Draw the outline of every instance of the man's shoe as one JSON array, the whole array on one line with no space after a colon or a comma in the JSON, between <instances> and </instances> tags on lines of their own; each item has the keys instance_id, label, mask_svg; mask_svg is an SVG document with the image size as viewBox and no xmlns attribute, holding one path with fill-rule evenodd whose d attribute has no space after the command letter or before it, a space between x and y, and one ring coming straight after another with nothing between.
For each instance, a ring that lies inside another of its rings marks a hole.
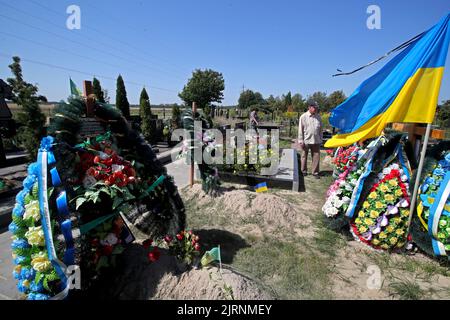
<instances>
[{"instance_id":1,"label":"man's shoe","mask_svg":"<svg viewBox=\"0 0 450 320\"><path fill-rule=\"evenodd\" d=\"M302 172L303 177L304 176L307 176L309 174L306 172Z\"/></svg>"}]
</instances>

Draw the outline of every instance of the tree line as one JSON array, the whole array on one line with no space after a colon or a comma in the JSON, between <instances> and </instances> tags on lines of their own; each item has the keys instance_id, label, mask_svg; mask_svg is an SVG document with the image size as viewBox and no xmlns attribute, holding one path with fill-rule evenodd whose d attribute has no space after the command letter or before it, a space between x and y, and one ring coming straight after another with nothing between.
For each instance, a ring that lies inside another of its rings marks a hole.
<instances>
[{"instance_id":1,"label":"tree line","mask_svg":"<svg viewBox=\"0 0 450 320\"><path fill-rule=\"evenodd\" d=\"M346 100L346 96L342 90L335 91L328 95L326 92L319 91L307 96L306 99L301 93L296 93L292 94L290 91L286 94L279 96L270 95L269 97L265 98L259 92L248 89L242 92L239 98L237 107L240 109L249 109L253 108L271 111L272 112L278 111L285 112L303 112L307 110L307 104L308 100L313 100L318 103L322 112L329 112L334 108Z\"/></svg>"}]
</instances>

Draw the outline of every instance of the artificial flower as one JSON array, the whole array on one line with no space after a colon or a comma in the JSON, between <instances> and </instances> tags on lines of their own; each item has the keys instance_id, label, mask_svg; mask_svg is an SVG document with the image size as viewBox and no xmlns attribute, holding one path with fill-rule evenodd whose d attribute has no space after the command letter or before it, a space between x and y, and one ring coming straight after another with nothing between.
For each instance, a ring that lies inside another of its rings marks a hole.
<instances>
[{"instance_id":1,"label":"artificial flower","mask_svg":"<svg viewBox=\"0 0 450 320\"><path fill-rule=\"evenodd\" d=\"M363 208L366 209L370 207L370 203L367 201L366 200L363 204Z\"/></svg>"},{"instance_id":2,"label":"artificial flower","mask_svg":"<svg viewBox=\"0 0 450 320\"><path fill-rule=\"evenodd\" d=\"M369 194L369 198L372 199L377 199L377 197L378 197L376 192L372 192Z\"/></svg>"},{"instance_id":3,"label":"artificial flower","mask_svg":"<svg viewBox=\"0 0 450 320\"><path fill-rule=\"evenodd\" d=\"M42 251L32 256L31 264L33 268L34 269L39 272L44 272L49 270L52 266L50 261L48 260L47 253Z\"/></svg>"},{"instance_id":4,"label":"artificial flower","mask_svg":"<svg viewBox=\"0 0 450 320\"><path fill-rule=\"evenodd\" d=\"M40 217L40 214L39 201L35 200L32 200L29 204L25 205L25 211L23 215L23 219L25 219L32 218L35 222L39 221Z\"/></svg>"},{"instance_id":5,"label":"artificial flower","mask_svg":"<svg viewBox=\"0 0 450 320\"><path fill-rule=\"evenodd\" d=\"M382 202L378 201L375 203L375 207L378 209L380 209L384 207L384 204ZM385 199L386 201L386 197L385 195Z\"/></svg>"},{"instance_id":6,"label":"artificial flower","mask_svg":"<svg viewBox=\"0 0 450 320\"><path fill-rule=\"evenodd\" d=\"M27 239L29 244L33 246L43 246L45 245L45 241L44 232L41 225L37 227L30 227L26 233L25 236Z\"/></svg>"}]
</instances>

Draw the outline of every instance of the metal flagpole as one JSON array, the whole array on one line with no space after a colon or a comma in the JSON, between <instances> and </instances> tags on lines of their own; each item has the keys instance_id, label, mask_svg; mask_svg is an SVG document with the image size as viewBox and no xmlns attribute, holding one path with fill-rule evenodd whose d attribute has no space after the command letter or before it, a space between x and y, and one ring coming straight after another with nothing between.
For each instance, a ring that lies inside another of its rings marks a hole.
<instances>
[{"instance_id":1,"label":"metal flagpole","mask_svg":"<svg viewBox=\"0 0 450 320\"><path fill-rule=\"evenodd\" d=\"M424 141L421 152L420 157L419 165L417 171L413 193L410 206L410 212L409 216L407 233L405 234L409 235L412 219L416 204L416 202L419 186L421 180L421 176L423 168L424 161L430 134L431 130L431 124L427 124L426 132L425 134Z\"/></svg>"}]
</instances>

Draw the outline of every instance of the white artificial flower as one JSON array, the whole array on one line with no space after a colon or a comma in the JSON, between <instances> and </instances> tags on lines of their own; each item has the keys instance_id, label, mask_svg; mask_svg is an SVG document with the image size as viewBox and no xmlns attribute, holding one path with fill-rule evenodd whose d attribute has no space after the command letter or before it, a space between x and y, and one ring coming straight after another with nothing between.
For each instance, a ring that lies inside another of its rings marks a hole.
<instances>
[{"instance_id":1,"label":"white artificial flower","mask_svg":"<svg viewBox=\"0 0 450 320\"><path fill-rule=\"evenodd\" d=\"M384 168L382 172L384 176L385 175L388 175L390 173L391 169L389 168Z\"/></svg>"},{"instance_id":2,"label":"white artificial flower","mask_svg":"<svg viewBox=\"0 0 450 320\"><path fill-rule=\"evenodd\" d=\"M345 196L344 198L343 196L342 202L343 200L344 204L349 204L351 200L349 197Z\"/></svg>"},{"instance_id":3,"label":"white artificial flower","mask_svg":"<svg viewBox=\"0 0 450 320\"><path fill-rule=\"evenodd\" d=\"M342 189L337 189L335 194L338 195L342 194Z\"/></svg>"},{"instance_id":4,"label":"white artificial flower","mask_svg":"<svg viewBox=\"0 0 450 320\"><path fill-rule=\"evenodd\" d=\"M406 175L402 175L401 177L401 181L403 182L407 182L408 181L408 177Z\"/></svg>"},{"instance_id":5,"label":"white artificial flower","mask_svg":"<svg viewBox=\"0 0 450 320\"><path fill-rule=\"evenodd\" d=\"M104 239L99 242L103 245L114 245L118 243L118 239L116 235L113 233L109 233Z\"/></svg>"},{"instance_id":6,"label":"white artificial flower","mask_svg":"<svg viewBox=\"0 0 450 320\"><path fill-rule=\"evenodd\" d=\"M351 182L351 183L354 187L357 183L357 179L352 179Z\"/></svg>"},{"instance_id":7,"label":"white artificial flower","mask_svg":"<svg viewBox=\"0 0 450 320\"><path fill-rule=\"evenodd\" d=\"M347 184L346 183L344 180L340 182L339 185L341 187L343 187Z\"/></svg>"},{"instance_id":8,"label":"white artificial flower","mask_svg":"<svg viewBox=\"0 0 450 320\"><path fill-rule=\"evenodd\" d=\"M343 202L341 199L336 199L334 202L335 208L341 208L344 203Z\"/></svg>"},{"instance_id":9,"label":"white artificial flower","mask_svg":"<svg viewBox=\"0 0 450 320\"><path fill-rule=\"evenodd\" d=\"M378 179L381 180L384 178L384 174L383 173L379 173L378 175Z\"/></svg>"}]
</instances>

